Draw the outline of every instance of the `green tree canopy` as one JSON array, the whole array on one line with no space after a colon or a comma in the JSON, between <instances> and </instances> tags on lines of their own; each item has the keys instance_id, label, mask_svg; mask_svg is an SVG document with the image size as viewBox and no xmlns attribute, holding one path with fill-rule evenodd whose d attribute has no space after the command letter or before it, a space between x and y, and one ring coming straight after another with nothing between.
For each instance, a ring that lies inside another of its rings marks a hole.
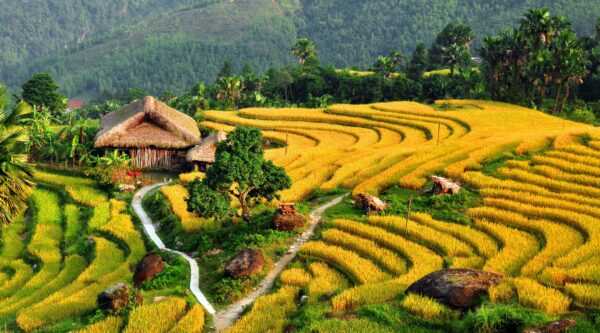
<instances>
[{"instance_id":1,"label":"green tree canopy","mask_svg":"<svg viewBox=\"0 0 600 333\"><path fill-rule=\"evenodd\" d=\"M420 42L416 47L408 64L407 68L407 72L410 77L417 80L421 78L423 74L426 70L428 65L428 56L426 47L424 42Z\"/></svg>"},{"instance_id":2,"label":"green tree canopy","mask_svg":"<svg viewBox=\"0 0 600 333\"><path fill-rule=\"evenodd\" d=\"M189 209L205 217L217 217L225 212L222 206L229 195L238 199L240 203L244 220L251 222L250 203L263 200L270 201L280 198L278 192L291 187L291 180L283 168L276 166L270 161L265 161L262 146L262 133L259 129L238 126L235 130L229 133L226 140L218 144L214 165L209 168L206 174L206 178L201 182L205 185L193 185L188 204ZM200 195L207 195L210 200L221 206L217 207L210 207L197 201L204 199ZM216 193L207 194L209 189ZM219 199L214 195L224 196Z\"/></svg>"},{"instance_id":3,"label":"green tree canopy","mask_svg":"<svg viewBox=\"0 0 600 333\"><path fill-rule=\"evenodd\" d=\"M24 211L26 207L26 201L33 186L32 177L32 169L27 162L27 157L25 154L23 141L26 140L26 134L19 124L23 116L31 111L30 106L24 102L19 103L9 112L9 95L5 86L0 83L0 224L10 223L16 216Z\"/></svg>"},{"instance_id":4,"label":"green tree canopy","mask_svg":"<svg viewBox=\"0 0 600 333\"><path fill-rule=\"evenodd\" d=\"M306 38L301 39L297 40L290 50L293 55L299 58L300 64L304 64L307 58L312 57L316 57L317 55L315 45L315 43L310 40Z\"/></svg>"},{"instance_id":5,"label":"green tree canopy","mask_svg":"<svg viewBox=\"0 0 600 333\"><path fill-rule=\"evenodd\" d=\"M431 67L447 66L451 66L451 68L458 66L467 66L470 62L470 47L473 40L473 34L471 28L467 25L456 23L449 23L437 36L429 51L429 62Z\"/></svg>"},{"instance_id":6,"label":"green tree canopy","mask_svg":"<svg viewBox=\"0 0 600 333\"><path fill-rule=\"evenodd\" d=\"M195 213L201 217L206 218L214 218L218 221L231 214L232 210L230 197L228 195L224 195L209 188L204 182L197 178L186 186L189 192L189 196L186 200L188 204L188 211Z\"/></svg>"},{"instance_id":7,"label":"green tree canopy","mask_svg":"<svg viewBox=\"0 0 600 333\"><path fill-rule=\"evenodd\" d=\"M21 98L31 105L48 107L52 113L56 114L62 111L66 108L66 97L62 96L58 91L59 87L51 76L46 73L40 73L35 75L22 86Z\"/></svg>"}]
</instances>

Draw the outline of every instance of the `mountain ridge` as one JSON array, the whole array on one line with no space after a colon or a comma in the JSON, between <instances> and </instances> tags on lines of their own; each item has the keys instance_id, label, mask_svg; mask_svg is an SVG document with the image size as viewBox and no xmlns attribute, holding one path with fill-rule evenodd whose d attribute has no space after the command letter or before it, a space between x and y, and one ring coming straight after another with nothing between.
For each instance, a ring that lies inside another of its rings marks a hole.
<instances>
[{"instance_id":1,"label":"mountain ridge","mask_svg":"<svg viewBox=\"0 0 600 333\"><path fill-rule=\"evenodd\" d=\"M558 14L565 12L580 35L591 34L595 16L600 13L600 4L587 0L558 0L550 4L535 0L516 1L510 0L500 4L477 0L455 1L425 0L420 2L377 0L367 2L355 0L206 0L202 1L180 0L119 0L107 5L98 0L72 0L70 6L59 0L27 1L0 0L0 21L14 24L11 31L5 24L0 32L9 31L0 41L4 47L0 51L0 79L15 90L33 73L45 71L56 77L64 92L70 95L95 95L103 91L111 92L136 85L157 94L165 90L182 91L198 80L212 82L224 61L229 59L238 70L247 62L260 72L294 63L288 49L296 38L306 37L315 41L322 62L340 67L355 66L366 68L378 56L396 48L409 54L419 41L430 43L443 26L452 20L472 25L478 43L484 35L495 33L514 24L527 8L547 5ZM37 31L50 36L43 42L30 29L31 23L18 24L19 17L8 19L11 13L21 13L26 5L32 8L32 22L45 22L42 17L54 12L56 19L44 30L40 27ZM78 16L71 12L78 8L86 9ZM25 31L19 41L14 31ZM82 27L69 26L82 21Z\"/></svg>"}]
</instances>

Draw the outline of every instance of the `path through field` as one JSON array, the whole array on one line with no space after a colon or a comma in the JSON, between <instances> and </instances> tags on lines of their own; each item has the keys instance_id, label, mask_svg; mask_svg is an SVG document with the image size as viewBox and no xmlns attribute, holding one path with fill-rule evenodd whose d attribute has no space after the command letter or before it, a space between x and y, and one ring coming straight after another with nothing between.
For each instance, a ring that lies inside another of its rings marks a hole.
<instances>
[{"instance_id":1,"label":"path through field","mask_svg":"<svg viewBox=\"0 0 600 333\"><path fill-rule=\"evenodd\" d=\"M216 332L221 332L233 324L243 312L245 308L253 303L257 298L271 289L275 280L285 268L295 257L301 245L311 238L318 223L321 219L321 215L328 209L342 201L347 194L338 197L315 209L310 215L310 224L306 231L304 231L290 247L288 251L285 255L281 257L271 270L251 294L218 312L214 317L214 326Z\"/></svg>"},{"instance_id":2,"label":"path through field","mask_svg":"<svg viewBox=\"0 0 600 333\"><path fill-rule=\"evenodd\" d=\"M212 315L214 315L216 311L199 288L199 270L196 260L185 254L185 253L167 248L157 234L154 226L151 220L143 208L142 203L143 197L153 190L167 184L166 182L143 187L141 190L137 192L132 201L132 205L135 212L141 220L146 232L159 249L169 251L177 254L183 257L190 265L191 276L190 283L190 289L201 305Z\"/></svg>"},{"instance_id":3,"label":"path through field","mask_svg":"<svg viewBox=\"0 0 600 333\"><path fill-rule=\"evenodd\" d=\"M143 208L142 201L145 196L152 191L167 184L168 183L160 183L148 186L139 190L131 201L135 212L141 220L145 230L150 238L159 249L177 253L188 261L190 265L191 271L190 289L199 302L210 314L214 316L214 326L216 332L220 332L233 324L243 312L245 308L253 303L257 298L271 289L275 280L284 269L295 257L298 252L300 246L306 242L313 236L315 228L321 219L321 215L329 208L341 202L346 195L339 196L314 210L310 215L310 225L296 240L290 247L288 251L280 259L252 293L235 303L225 308L217 313L199 288L199 269L196 261L184 253L166 247L158 235L152 221Z\"/></svg>"}]
</instances>

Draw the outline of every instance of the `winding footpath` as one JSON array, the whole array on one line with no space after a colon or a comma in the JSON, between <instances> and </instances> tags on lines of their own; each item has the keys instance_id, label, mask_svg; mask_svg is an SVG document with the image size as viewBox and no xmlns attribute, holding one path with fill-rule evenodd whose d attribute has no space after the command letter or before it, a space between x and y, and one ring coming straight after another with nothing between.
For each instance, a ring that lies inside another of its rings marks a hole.
<instances>
[{"instance_id":1,"label":"winding footpath","mask_svg":"<svg viewBox=\"0 0 600 333\"><path fill-rule=\"evenodd\" d=\"M342 201L347 194L338 197L321 206L310 213L310 225L296 240L290 247L288 251L280 259L268 273L255 290L244 298L232 304L218 312L214 317L213 321L216 332L220 332L232 325L239 316L243 313L247 306L251 305L257 298L271 289L276 279L289 263L294 259L298 252L301 245L310 239L314 235L314 231L318 223L321 219L321 215L328 209Z\"/></svg>"},{"instance_id":2,"label":"winding footpath","mask_svg":"<svg viewBox=\"0 0 600 333\"><path fill-rule=\"evenodd\" d=\"M190 289L195 297L208 313L214 315L216 311L199 288L199 269L196 260L182 252L167 248L156 232L156 230L150 218L143 208L142 203L143 198L150 192L157 188L164 186L169 183L160 183L144 187L136 193L132 201L132 205L135 212L141 221L146 232L150 238L156 245L159 249L168 251L179 255L189 262L191 272L190 285Z\"/></svg>"},{"instance_id":3,"label":"winding footpath","mask_svg":"<svg viewBox=\"0 0 600 333\"><path fill-rule=\"evenodd\" d=\"M320 221L323 213L329 208L341 202L346 195L339 196L314 210L310 215L310 223L308 228L298 237L285 254L274 265L254 291L242 299L228 306L217 313L213 307L199 288L199 270L197 262L192 258L184 253L166 247L163 242L157 234L154 225L142 206L142 201L145 196L152 191L169 183L159 183L142 188L135 195L132 201L132 205L135 212L141 220L147 234L160 250L164 250L178 254L188 261L191 270L190 289L199 302L213 317L213 321L216 332L221 332L230 326L237 320L247 307L253 303L257 298L271 289L276 279L289 263L294 259L298 252L301 245L310 239L314 234L315 228Z\"/></svg>"}]
</instances>

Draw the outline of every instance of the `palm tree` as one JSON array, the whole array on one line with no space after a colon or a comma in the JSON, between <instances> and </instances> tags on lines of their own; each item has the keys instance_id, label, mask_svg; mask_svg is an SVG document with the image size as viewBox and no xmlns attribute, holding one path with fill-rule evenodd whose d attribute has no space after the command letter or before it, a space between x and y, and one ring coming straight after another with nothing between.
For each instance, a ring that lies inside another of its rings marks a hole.
<instances>
[{"instance_id":1,"label":"palm tree","mask_svg":"<svg viewBox=\"0 0 600 333\"><path fill-rule=\"evenodd\" d=\"M307 58L311 57L315 57L317 55L314 42L313 42L306 38L298 40L292 47L290 51L295 56L299 58L300 64L304 64Z\"/></svg>"},{"instance_id":2,"label":"palm tree","mask_svg":"<svg viewBox=\"0 0 600 333\"><path fill-rule=\"evenodd\" d=\"M373 72L378 73L376 74L381 74L386 78L391 78L394 72L395 74L396 70L396 67L397 69L396 62L390 57L378 57L378 58L371 68Z\"/></svg>"},{"instance_id":3,"label":"palm tree","mask_svg":"<svg viewBox=\"0 0 600 333\"><path fill-rule=\"evenodd\" d=\"M583 78L587 73L588 60L585 56L581 41L577 39L574 32L566 30L561 31L554 44L555 49L554 56L554 64L553 68L554 80L557 85L553 114L561 113L565 102L569 98L571 85L573 84L578 85L583 83ZM565 90L564 95L562 91L564 85Z\"/></svg>"},{"instance_id":4,"label":"palm tree","mask_svg":"<svg viewBox=\"0 0 600 333\"><path fill-rule=\"evenodd\" d=\"M47 110L41 110L33 109L32 116L22 120L28 133L28 139L26 145L26 151L28 151L30 161L36 160L39 158L38 154L43 153L42 150L46 145L48 140L52 137L53 133L50 127L53 121L53 119Z\"/></svg>"},{"instance_id":5,"label":"palm tree","mask_svg":"<svg viewBox=\"0 0 600 333\"><path fill-rule=\"evenodd\" d=\"M219 91L217 95L217 100L224 100L226 104L226 110L234 110L236 106L236 102L243 97L244 86L242 80L238 77L223 77L219 79L218 87Z\"/></svg>"},{"instance_id":6,"label":"palm tree","mask_svg":"<svg viewBox=\"0 0 600 333\"><path fill-rule=\"evenodd\" d=\"M30 112L32 108L24 102L18 103L10 113L7 109L9 103L8 96L8 92L5 86L0 83L0 223L5 224L9 223L26 209L26 201L34 185L31 179L33 174L32 168L27 162L27 155L24 153L23 144L26 138L26 133L19 125L22 116Z\"/></svg>"},{"instance_id":7,"label":"palm tree","mask_svg":"<svg viewBox=\"0 0 600 333\"><path fill-rule=\"evenodd\" d=\"M519 22L520 24L520 31L527 39L533 49L538 49L541 47L550 43L551 39L557 33L553 26L553 20L548 9L546 8L542 8L540 9L530 9Z\"/></svg>"}]
</instances>

